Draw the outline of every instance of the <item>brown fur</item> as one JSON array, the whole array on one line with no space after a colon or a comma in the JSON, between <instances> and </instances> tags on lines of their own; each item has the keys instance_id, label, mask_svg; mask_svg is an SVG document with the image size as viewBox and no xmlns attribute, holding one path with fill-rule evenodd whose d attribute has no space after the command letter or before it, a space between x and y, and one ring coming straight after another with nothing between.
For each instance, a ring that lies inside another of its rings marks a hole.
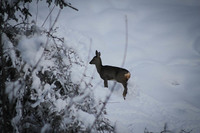
<instances>
[{"instance_id":1,"label":"brown fur","mask_svg":"<svg viewBox=\"0 0 200 133\"><path fill-rule=\"evenodd\" d=\"M127 73L124 75L127 80L130 78L131 74L129 73Z\"/></svg>"},{"instance_id":2,"label":"brown fur","mask_svg":"<svg viewBox=\"0 0 200 133\"><path fill-rule=\"evenodd\" d=\"M115 67L116 66L111 66L105 65L107 66L102 65L102 62L100 57L101 53L97 51L96 52L96 56L94 56L92 60L91 59L90 64L94 64L96 67L97 71L102 79L104 80L104 87L108 87L108 80L115 80L123 85L124 89L123 94L124 100L125 98L128 90L127 86L127 82L131 75L129 71L123 68Z\"/></svg>"}]
</instances>

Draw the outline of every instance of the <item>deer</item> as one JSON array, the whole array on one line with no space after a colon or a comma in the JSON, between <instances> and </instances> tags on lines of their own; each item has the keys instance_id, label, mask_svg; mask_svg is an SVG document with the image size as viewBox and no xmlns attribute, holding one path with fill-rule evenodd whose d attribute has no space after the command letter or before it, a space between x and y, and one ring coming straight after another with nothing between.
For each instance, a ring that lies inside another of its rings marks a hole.
<instances>
[{"instance_id":1,"label":"deer","mask_svg":"<svg viewBox=\"0 0 200 133\"><path fill-rule=\"evenodd\" d=\"M96 50L96 54L93 58L89 63L95 65L98 73L99 73L100 77L104 80L104 87L108 88L108 80L114 80L122 84L124 88L123 95L122 93L124 100L125 100L128 88L127 87L127 82L129 79L131 75L129 71L123 68L112 66L106 65L102 65L101 56L100 58L101 54L101 53Z\"/></svg>"}]
</instances>

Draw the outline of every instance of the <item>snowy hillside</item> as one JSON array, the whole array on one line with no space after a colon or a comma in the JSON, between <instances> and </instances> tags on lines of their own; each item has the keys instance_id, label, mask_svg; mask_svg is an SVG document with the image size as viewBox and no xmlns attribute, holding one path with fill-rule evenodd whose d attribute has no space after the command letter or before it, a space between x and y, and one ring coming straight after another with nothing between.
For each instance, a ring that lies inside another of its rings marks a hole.
<instances>
[{"instance_id":1,"label":"snowy hillside","mask_svg":"<svg viewBox=\"0 0 200 133\"><path fill-rule=\"evenodd\" d=\"M128 48L126 61L124 67L131 71L132 75L128 85L129 91L128 90L127 100L123 101L122 94L123 90L122 86L118 84L107 106L108 116L112 122L116 124L117 132L130 132L139 133L144 132L145 127L148 131L157 132L163 130L164 124L167 123L170 130L176 132L180 132L181 130L190 131L194 133L200 132L200 41L200 2L192 0L189 1L173 0L166 1L162 0L141 0L143 1L127 0L123 1L117 0L110 0L92 1L94 0L80 1L71 1L79 10L79 12L75 12L68 9L63 10L59 24L63 36L69 37L69 41L73 42L76 48L85 60L88 61L87 57L90 43L90 39L92 39L92 51L90 51L90 60L94 55L96 49L101 51L103 64L121 66L125 47L125 14L128 18ZM97 93L97 97L102 97L109 93L103 86L103 82L100 78L94 66L88 65L88 70L87 74L94 74L95 81L93 81L94 89ZM110 81L109 88L111 88L113 81Z\"/></svg>"},{"instance_id":2,"label":"snowy hillside","mask_svg":"<svg viewBox=\"0 0 200 133\"><path fill-rule=\"evenodd\" d=\"M167 123L168 129L176 133L182 130L186 132L196 133L200 133L200 39L200 0L106 0L71 0L72 5L76 7L79 11L75 11L68 8L63 9L56 25L60 36L64 37L67 44L75 49L82 59L87 67L86 75L95 77L91 83L93 86L94 98L104 100L111 90L114 81L109 81L109 89L104 88L103 81L99 76L94 66L88 64L95 54L95 49L100 51L103 64L117 66L121 67L123 60L126 39L125 23L125 15L128 19L128 48L124 68L128 69L131 73L131 77L128 83L128 92L126 101L122 98L123 88L121 84L117 84L113 93L106 107L107 111L107 117L112 123L116 125L116 132L121 133L129 133L158 132L163 131L165 123ZM44 19L50 10L41 4L38 8L40 13L38 17L37 25L42 25ZM80 75L85 71L73 68L72 80L76 82L80 82ZM36 15L35 6L29 7L33 13L33 19ZM58 9L53 10L52 18L56 17ZM58 102L60 105L62 102Z\"/></svg>"}]
</instances>

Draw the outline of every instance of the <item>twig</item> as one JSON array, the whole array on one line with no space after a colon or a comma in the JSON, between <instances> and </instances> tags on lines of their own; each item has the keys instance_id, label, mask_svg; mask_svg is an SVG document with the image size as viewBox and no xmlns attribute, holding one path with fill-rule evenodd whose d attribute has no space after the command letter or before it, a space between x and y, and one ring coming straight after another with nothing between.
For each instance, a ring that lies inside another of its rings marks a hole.
<instances>
[{"instance_id":1,"label":"twig","mask_svg":"<svg viewBox=\"0 0 200 133\"><path fill-rule=\"evenodd\" d=\"M193 131L191 130L189 131L181 130L181 133L191 133Z\"/></svg>"},{"instance_id":2,"label":"twig","mask_svg":"<svg viewBox=\"0 0 200 133\"><path fill-rule=\"evenodd\" d=\"M41 61L43 56L44 56L45 50L45 49L47 46L49 41L49 37L47 35L47 40L45 45L44 50L41 56L34 67L33 68L31 72L32 73L37 67ZM54 22L49 31L49 34L51 32L57 21L59 17L61 10L62 9L60 9L55 20L54 21Z\"/></svg>"},{"instance_id":3,"label":"twig","mask_svg":"<svg viewBox=\"0 0 200 133\"><path fill-rule=\"evenodd\" d=\"M103 105L100 110L95 119L92 125L89 129L88 132L92 132L91 131L95 125L98 119L102 113L110 98L113 92L116 85L116 81L111 89L111 91L109 95L108 95L103 103Z\"/></svg>"},{"instance_id":4,"label":"twig","mask_svg":"<svg viewBox=\"0 0 200 133\"><path fill-rule=\"evenodd\" d=\"M25 23L27 23L26 27L26 31L28 31L29 25L28 26L29 22L29 15L27 15L27 22ZM29 3L27 3L27 8L29 11Z\"/></svg>"},{"instance_id":5,"label":"twig","mask_svg":"<svg viewBox=\"0 0 200 133\"><path fill-rule=\"evenodd\" d=\"M71 6L71 4L67 4L67 6L77 11L79 10L76 8Z\"/></svg>"},{"instance_id":6,"label":"twig","mask_svg":"<svg viewBox=\"0 0 200 133\"><path fill-rule=\"evenodd\" d=\"M38 2L40 1L37 1L37 5L36 14L36 23L35 24L37 25L38 11Z\"/></svg>"},{"instance_id":7,"label":"twig","mask_svg":"<svg viewBox=\"0 0 200 133\"><path fill-rule=\"evenodd\" d=\"M78 86L80 86L83 81L86 74L86 73L88 66L89 59L91 51L92 39L90 39L90 44L88 53L87 62L87 66L86 64L85 69L82 75L83 75L80 82Z\"/></svg>"},{"instance_id":8,"label":"twig","mask_svg":"<svg viewBox=\"0 0 200 133\"><path fill-rule=\"evenodd\" d=\"M31 23L22 22L20 23L19 23L13 26L13 28L18 27L16 26L24 24L25 25L26 24L27 25Z\"/></svg>"},{"instance_id":9,"label":"twig","mask_svg":"<svg viewBox=\"0 0 200 133\"><path fill-rule=\"evenodd\" d=\"M51 10L43 23L41 27L43 27L50 15L51 14L55 7L55 4L54 6Z\"/></svg>"},{"instance_id":10,"label":"twig","mask_svg":"<svg viewBox=\"0 0 200 133\"><path fill-rule=\"evenodd\" d=\"M124 55L123 59L122 66L123 67L125 63L127 51L128 43L128 19L126 14L125 16L125 32L126 30L125 39L125 46Z\"/></svg>"},{"instance_id":11,"label":"twig","mask_svg":"<svg viewBox=\"0 0 200 133\"><path fill-rule=\"evenodd\" d=\"M55 44L55 40L57 40L63 43L64 43L64 38L60 38L54 35L48 31L46 31L44 32L48 35L46 36L51 36L49 37L53 38Z\"/></svg>"},{"instance_id":12,"label":"twig","mask_svg":"<svg viewBox=\"0 0 200 133\"><path fill-rule=\"evenodd\" d=\"M53 28L55 25L60 15L61 11L61 9L59 9L59 11L57 15L55 20L54 21L53 25L51 27L49 32L50 32L54 29Z\"/></svg>"}]
</instances>

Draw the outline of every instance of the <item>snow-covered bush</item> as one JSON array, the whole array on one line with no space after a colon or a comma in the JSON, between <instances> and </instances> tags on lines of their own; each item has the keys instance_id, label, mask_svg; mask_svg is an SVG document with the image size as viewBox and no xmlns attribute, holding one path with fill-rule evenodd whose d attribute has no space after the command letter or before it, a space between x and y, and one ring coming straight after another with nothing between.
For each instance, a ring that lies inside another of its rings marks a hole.
<instances>
[{"instance_id":1,"label":"snow-covered bush","mask_svg":"<svg viewBox=\"0 0 200 133\"><path fill-rule=\"evenodd\" d=\"M0 63L0 98L0 131L5 132L68 132L114 132L114 129L103 113L100 113L102 106L99 101L95 100L91 86L90 81L85 80L84 76L77 72L77 77L74 71L72 79L72 68L76 67L76 69L84 70L86 66L79 56L72 47L68 47L63 38L56 36L56 27L54 30L53 26L48 30L37 26L34 22L26 23L25 21L30 14L29 9L25 7L26 2L30 3L32 1L22 1L14 2L5 0L7 1L1 1L0 10L1 8L0 17L0 54L1 58ZM76 8L72 7L70 3L66 3L62 0L55 0L55 5L59 5L60 7L67 6L77 10ZM15 14L18 9L21 13L21 23L17 23L18 19ZM9 20L15 20L16 23L10 23ZM52 1L46 1L50 5ZM9 11L10 7L13 9Z\"/></svg>"},{"instance_id":2,"label":"snow-covered bush","mask_svg":"<svg viewBox=\"0 0 200 133\"><path fill-rule=\"evenodd\" d=\"M164 126L163 130L158 133L176 133L174 132L176 131L169 130L167 123L165 123ZM192 131L193 130L188 130L188 131L183 129L182 130L181 129L179 133L191 133ZM147 127L146 129L145 127L144 133L157 133L157 132L148 131Z\"/></svg>"},{"instance_id":3,"label":"snow-covered bush","mask_svg":"<svg viewBox=\"0 0 200 133\"><path fill-rule=\"evenodd\" d=\"M5 86L5 95L8 99L7 103L13 110L11 111L10 122L14 132L85 132L90 130L93 132L104 131L109 132L113 132L113 127L109 124L109 120L105 118L103 113L98 119L93 129L89 128L93 124L100 109L99 101L95 101L91 88L91 84L83 79L80 83L74 83L71 78L72 73L71 68L75 66L77 68L84 69L84 64L75 51L71 47L69 48L63 39L54 36L53 32L42 31L39 27L42 32L30 30L32 33L26 36L21 32L14 37L11 32L12 40L5 34L2 35L3 41L5 54L4 54L6 65L5 67L7 72ZM81 77L78 77L81 81Z\"/></svg>"}]
</instances>

